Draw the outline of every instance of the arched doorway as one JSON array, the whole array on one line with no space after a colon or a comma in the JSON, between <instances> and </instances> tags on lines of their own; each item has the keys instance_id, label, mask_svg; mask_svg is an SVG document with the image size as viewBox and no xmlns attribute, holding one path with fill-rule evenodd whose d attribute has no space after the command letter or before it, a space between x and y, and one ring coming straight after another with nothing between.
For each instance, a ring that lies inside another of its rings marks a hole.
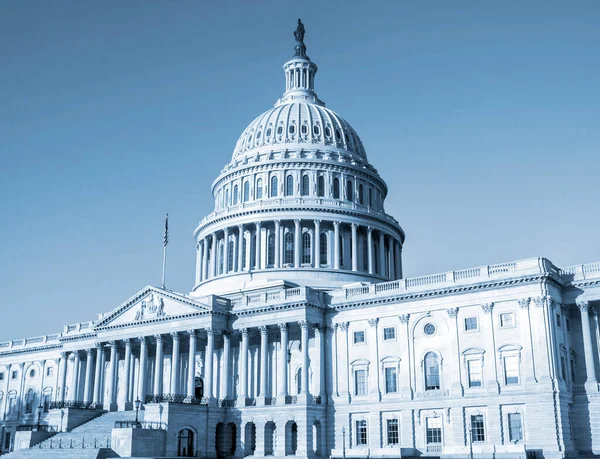
<instances>
[{"instance_id":1,"label":"arched doorway","mask_svg":"<svg viewBox=\"0 0 600 459\"><path fill-rule=\"evenodd\" d=\"M225 425L219 421L216 426L215 446L216 452L218 457L222 457L226 456L226 448L225 441L226 443L225 429Z\"/></svg>"},{"instance_id":2,"label":"arched doorway","mask_svg":"<svg viewBox=\"0 0 600 459\"><path fill-rule=\"evenodd\" d=\"M298 440L298 429L296 421L288 421L285 427L286 430L285 435L286 442L285 449L285 454L290 456L294 456L296 455Z\"/></svg>"},{"instance_id":3,"label":"arched doorway","mask_svg":"<svg viewBox=\"0 0 600 459\"><path fill-rule=\"evenodd\" d=\"M204 387L203 381L201 377L195 377L195 386L194 397L198 399L202 399L203 397L204 391Z\"/></svg>"},{"instance_id":4,"label":"arched doorway","mask_svg":"<svg viewBox=\"0 0 600 459\"><path fill-rule=\"evenodd\" d=\"M265 424L264 433L264 456L273 456L274 454L276 439L276 426L273 421L269 421Z\"/></svg>"},{"instance_id":5,"label":"arched doorway","mask_svg":"<svg viewBox=\"0 0 600 459\"><path fill-rule=\"evenodd\" d=\"M245 426L244 437L245 441L244 446L244 452L245 456L255 455L254 454L256 447L256 425L252 422L248 422Z\"/></svg>"},{"instance_id":6,"label":"arched doorway","mask_svg":"<svg viewBox=\"0 0 600 459\"><path fill-rule=\"evenodd\" d=\"M178 436L178 440L177 457L194 457L194 434L191 430L186 428L179 431Z\"/></svg>"}]
</instances>

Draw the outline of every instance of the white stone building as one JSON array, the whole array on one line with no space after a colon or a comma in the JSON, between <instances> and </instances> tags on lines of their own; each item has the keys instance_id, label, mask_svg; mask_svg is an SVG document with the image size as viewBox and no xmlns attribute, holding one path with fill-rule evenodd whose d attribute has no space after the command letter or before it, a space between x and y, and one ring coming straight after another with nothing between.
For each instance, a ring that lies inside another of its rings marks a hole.
<instances>
[{"instance_id":1,"label":"white stone building","mask_svg":"<svg viewBox=\"0 0 600 459\"><path fill-rule=\"evenodd\" d=\"M292 59L284 64L286 89L281 100L250 123L237 142L232 158L212 184L215 209L194 230L197 254L195 285L188 295L148 286L112 311L88 322L65 326L62 333L0 343L0 448L4 452L20 447L14 439L31 430L50 436L43 426L66 432L89 419L130 420L136 399L142 401L144 427L159 427L149 444L155 456L276 456L389 457L430 456L525 457L525 451L537 451L537 457L560 458L589 452L600 453L600 325L596 307L600 302L600 263L560 269L543 257L413 278L402 278L403 229L383 208L388 187L368 159L359 136L350 125L317 97L314 88L317 67L307 56L301 32ZM111 448L118 452L128 440L133 445L147 429L112 429ZM54 449L61 438L69 433L54 434Z\"/></svg>"}]
</instances>

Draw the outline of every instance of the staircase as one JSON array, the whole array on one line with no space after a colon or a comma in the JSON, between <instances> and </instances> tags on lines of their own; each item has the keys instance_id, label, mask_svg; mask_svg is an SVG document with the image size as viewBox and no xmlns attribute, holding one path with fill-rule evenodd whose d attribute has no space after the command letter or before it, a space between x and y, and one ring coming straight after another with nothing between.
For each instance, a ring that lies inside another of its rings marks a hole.
<instances>
[{"instance_id":1,"label":"staircase","mask_svg":"<svg viewBox=\"0 0 600 459\"><path fill-rule=\"evenodd\" d=\"M3 457L7 459L101 459L120 457L111 449L111 436L115 421L135 421L135 411L118 411L106 413L87 422L75 428L69 432L59 433L28 449L15 451ZM143 412L140 412L140 421L143 420Z\"/></svg>"}]
</instances>

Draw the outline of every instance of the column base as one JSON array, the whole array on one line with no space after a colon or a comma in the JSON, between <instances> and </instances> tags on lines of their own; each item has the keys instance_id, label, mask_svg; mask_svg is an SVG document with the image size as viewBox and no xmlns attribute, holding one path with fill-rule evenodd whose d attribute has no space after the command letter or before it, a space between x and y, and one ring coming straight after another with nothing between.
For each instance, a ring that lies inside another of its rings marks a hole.
<instances>
[{"instance_id":1,"label":"column base","mask_svg":"<svg viewBox=\"0 0 600 459\"><path fill-rule=\"evenodd\" d=\"M107 407L107 411L119 411L117 403L110 403Z\"/></svg>"},{"instance_id":2,"label":"column base","mask_svg":"<svg viewBox=\"0 0 600 459\"><path fill-rule=\"evenodd\" d=\"M594 380L590 381L586 381L585 386L586 391L588 394L595 393L599 392L598 386L598 382Z\"/></svg>"},{"instance_id":3,"label":"column base","mask_svg":"<svg viewBox=\"0 0 600 459\"><path fill-rule=\"evenodd\" d=\"M118 402L118 411L129 411L133 410L133 403L131 402L120 402L122 401Z\"/></svg>"}]
</instances>

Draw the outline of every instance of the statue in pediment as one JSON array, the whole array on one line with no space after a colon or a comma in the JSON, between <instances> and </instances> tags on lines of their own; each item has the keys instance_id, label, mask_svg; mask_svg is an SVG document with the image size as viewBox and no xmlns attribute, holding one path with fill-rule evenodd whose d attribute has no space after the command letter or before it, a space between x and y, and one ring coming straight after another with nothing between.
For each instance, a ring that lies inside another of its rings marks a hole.
<instances>
[{"instance_id":1,"label":"statue in pediment","mask_svg":"<svg viewBox=\"0 0 600 459\"><path fill-rule=\"evenodd\" d=\"M164 306L164 302L163 298L156 295L152 293L149 300L144 299L141 303L139 308L135 316L135 321L139 321L143 320L147 318L156 318L165 316Z\"/></svg>"}]
</instances>

